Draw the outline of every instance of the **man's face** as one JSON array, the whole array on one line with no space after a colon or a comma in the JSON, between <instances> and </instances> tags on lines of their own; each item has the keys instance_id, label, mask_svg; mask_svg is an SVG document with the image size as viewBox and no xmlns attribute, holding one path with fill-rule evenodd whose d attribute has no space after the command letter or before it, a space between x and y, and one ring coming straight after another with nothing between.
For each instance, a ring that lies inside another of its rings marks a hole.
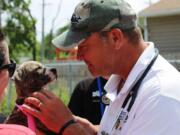
<instances>
[{"instance_id":1,"label":"man's face","mask_svg":"<svg viewBox=\"0 0 180 135\"><path fill-rule=\"evenodd\" d=\"M111 74L111 67L112 59L111 61L112 55L112 49L110 43L109 44L108 40L104 39L101 38L99 33L94 33L89 37L82 43L78 46L78 59L80 60L84 60L87 65L90 72L95 76L106 76Z\"/></svg>"}]
</instances>

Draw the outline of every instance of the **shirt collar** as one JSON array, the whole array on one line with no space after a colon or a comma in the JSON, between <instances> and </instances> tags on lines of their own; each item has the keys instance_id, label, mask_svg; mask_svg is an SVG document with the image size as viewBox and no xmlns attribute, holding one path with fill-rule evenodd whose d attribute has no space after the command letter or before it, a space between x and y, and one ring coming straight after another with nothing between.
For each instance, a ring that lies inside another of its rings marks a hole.
<instances>
[{"instance_id":1,"label":"shirt collar","mask_svg":"<svg viewBox=\"0 0 180 135\"><path fill-rule=\"evenodd\" d=\"M148 42L149 45L148 46L141 55L134 66L133 67L128 76L126 81L125 81L124 85L121 90L120 93L123 94L130 90L133 85L134 85L141 75L153 58L155 54L154 44L152 42ZM106 84L104 88L108 93L107 92L107 97L111 99L112 100L114 100L117 95L117 91L118 85L121 79L122 78L118 75L111 75L111 76Z\"/></svg>"},{"instance_id":2,"label":"shirt collar","mask_svg":"<svg viewBox=\"0 0 180 135\"><path fill-rule=\"evenodd\" d=\"M117 93L117 88L121 79L122 78L118 75L112 74L114 75L111 75L106 84L104 87L104 88L107 92L106 97L107 95L107 99L108 98L112 101L114 101L115 97L116 99Z\"/></svg>"}]
</instances>

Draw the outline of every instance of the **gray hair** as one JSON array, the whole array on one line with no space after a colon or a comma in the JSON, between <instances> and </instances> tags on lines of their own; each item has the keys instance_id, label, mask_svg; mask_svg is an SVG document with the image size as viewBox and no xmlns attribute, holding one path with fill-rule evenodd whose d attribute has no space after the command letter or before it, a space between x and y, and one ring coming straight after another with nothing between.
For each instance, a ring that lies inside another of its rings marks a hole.
<instances>
[{"instance_id":1,"label":"gray hair","mask_svg":"<svg viewBox=\"0 0 180 135\"><path fill-rule=\"evenodd\" d=\"M142 40L142 36L141 29L138 27L134 27L134 28L122 30L120 29L124 35L128 40L131 44L137 44ZM100 37L103 39L105 39L106 38L109 31L101 31L103 32L98 32L100 33Z\"/></svg>"}]
</instances>

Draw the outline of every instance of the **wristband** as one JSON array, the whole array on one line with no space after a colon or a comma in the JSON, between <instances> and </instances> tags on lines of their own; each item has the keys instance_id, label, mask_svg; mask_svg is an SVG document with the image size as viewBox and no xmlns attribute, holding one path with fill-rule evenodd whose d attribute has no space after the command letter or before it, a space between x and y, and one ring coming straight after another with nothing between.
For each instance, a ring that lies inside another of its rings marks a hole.
<instances>
[{"instance_id":1,"label":"wristband","mask_svg":"<svg viewBox=\"0 0 180 135\"><path fill-rule=\"evenodd\" d=\"M58 135L62 135L65 129L72 124L77 123L74 119L72 119L68 121L63 125L59 131Z\"/></svg>"}]
</instances>

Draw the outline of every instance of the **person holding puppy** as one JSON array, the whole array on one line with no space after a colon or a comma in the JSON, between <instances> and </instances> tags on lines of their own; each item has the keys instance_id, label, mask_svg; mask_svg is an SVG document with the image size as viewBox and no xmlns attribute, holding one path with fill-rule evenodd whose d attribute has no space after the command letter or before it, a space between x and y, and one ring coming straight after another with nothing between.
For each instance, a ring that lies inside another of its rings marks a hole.
<instances>
[{"instance_id":1,"label":"person holding puppy","mask_svg":"<svg viewBox=\"0 0 180 135\"><path fill-rule=\"evenodd\" d=\"M0 31L0 84L1 82L0 89L0 94L1 96L8 84L9 78L12 77L13 74L15 70L15 66L16 67L9 58L9 51L7 43L5 40L5 37L1 30Z\"/></svg>"},{"instance_id":2,"label":"person holding puppy","mask_svg":"<svg viewBox=\"0 0 180 135\"><path fill-rule=\"evenodd\" d=\"M144 42L140 29L137 25L137 17L134 11L128 3L123 0L90 0L81 2L77 5L71 19L71 23L70 28L58 37L52 40L56 47L64 49L68 49L78 45L78 56L79 60L84 60L93 76L111 76L108 81L105 87L107 91L107 95L111 101L109 106L106 109L100 124L100 127L96 127L86 120L73 116L67 107L55 95L47 91L33 93L33 96L26 99L26 103L23 107L24 111L28 112L38 118L50 129L60 135L88 135L92 134L105 135L179 135L180 131L180 76L179 72L161 56L155 48L154 42ZM27 104L31 104L39 109L34 108Z\"/></svg>"},{"instance_id":3,"label":"person holding puppy","mask_svg":"<svg viewBox=\"0 0 180 135\"><path fill-rule=\"evenodd\" d=\"M0 96L2 99L2 95L5 90L6 86L7 87L9 80L13 75L15 71L16 67L16 63L14 63L12 59L11 61L9 57L9 52L8 45L5 39L5 37L2 31L0 29ZM13 134L22 135L35 135L34 131L33 133L29 128L23 126L15 125L4 124L0 124L0 134L3 135L15 135Z\"/></svg>"}]
</instances>

